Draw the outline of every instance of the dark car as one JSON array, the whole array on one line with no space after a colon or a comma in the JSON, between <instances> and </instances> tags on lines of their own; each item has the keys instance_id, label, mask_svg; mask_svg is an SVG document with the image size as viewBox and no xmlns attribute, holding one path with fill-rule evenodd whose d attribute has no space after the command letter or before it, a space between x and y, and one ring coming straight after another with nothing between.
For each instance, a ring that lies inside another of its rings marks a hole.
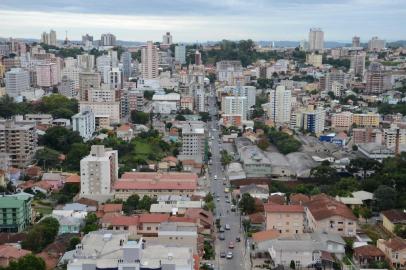
<instances>
[{"instance_id":1,"label":"dark car","mask_svg":"<svg viewBox=\"0 0 406 270\"><path fill-rule=\"evenodd\" d=\"M220 257L223 258L227 257L226 256L226 252L225 251L221 251L220 253Z\"/></svg>"},{"instance_id":2,"label":"dark car","mask_svg":"<svg viewBox=\"0 0 406 270\"><path fill-rule=\"evenodd\" d=\"M241 238L240 237L236 237L236 242L241 242Z\"/></svg>"},{"instance_id":3,"label":"dark car","mask_svg":"<svg viewBox=\"0 0 406 270\"><path fill-rule=\"evenodd\" d=\"M225 236L224 233L220 233L222 234L219 234L219 240L225 240Z\"/></svg>"}]
</instances>

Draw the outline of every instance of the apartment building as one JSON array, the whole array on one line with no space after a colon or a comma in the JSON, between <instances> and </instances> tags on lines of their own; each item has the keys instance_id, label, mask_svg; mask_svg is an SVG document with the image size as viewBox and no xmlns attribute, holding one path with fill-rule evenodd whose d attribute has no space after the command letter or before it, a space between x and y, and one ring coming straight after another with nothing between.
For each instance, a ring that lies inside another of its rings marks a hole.
<instances>
[{"instance_id":1,"label":"apartment building","mask_svg":"<svg viewBox=\"0 0 406 270\"><path fill-rule=\"evenodd\" d=\"M353 124L355 124L357 128L358 127L379 127L380 121L380 114L368 113L366 114L353 114L352 120L353 118Z\"/></svg>"},{"instance_id":2,"label":"apartment building","mask_svg":"<svg viewBox=\"0 0 406 270\"><path fill-rule=\"evenodd\" d=\"M381 144L383 140L383 134L381 130L376 128L353 128L352 131L353 143L355 144L359 144L372 143Z\"/></svg>"},{"instance_id":3,"label":"apartment building","mask_svg":"<svg viewBox=\"0 0 406 270\"><path fill-rule=\"evenodd\" d=\"M6 91L7 95L14 98L20 95L21 95L21 93L26 91L30 89L30 81L29 72L21 68L12 68L11 70L5 73Z\"/></svg>"},{"instance_id":4,"label":"apartment building","mask_svg":"<svg viewBox=\"0 0 406 270\"><path fill-rule=\"evenodd\" d=\"M30 164L35 153L37 145L38 138L36 132L35 122L27 121L17 121L14 119L10 120L0 120L0 153L8 153L10 158L10 165L22 168Z\"/></svg>"},{"instance_id":5,"label":"apartment building","mask_svg":"<svg viewBox=\"0 0 406 270\"><path fill-rule=\"evenodd\" d=\"M79 111L82 112L89 109L94 113L96 120L96 127L109 127L113 123L120 123L120 102L112 101L102 101L98 102L86 101L79 101Z\"/></svg>"},{"instance_id":6,"label":"apartment building","mask_svg":"<svg viewBox=\"0 0 406 270\"><path fill-rule=\"evenodd\" d=\"M304 230L305 211L303 206L299 205L287 205L269 204L264 205L266 222L266 230L278 230L281 236L292 236L298 234L303 234Z\"/></svg>"},{"instance_id":7,"label":"apartment building","mask_svg":"<svg viewBox=\"0 0 406 270\"><path fill-rule=\"evenodd\" d=\"M18 194L6 195L0 195L0 214L2 217L0 220L0 232L14 233L23 231L32 224L32 210L31 206L32 200L34 196L30 194L26 193L16 193Z\"/></svg>"},{"instance_id":8,"label":"apartment building","mask_svg":"<svg viewBox=\"0 0 406 270\"><path fill-rule=\"evenodd\" d=\"M96 129L95 122L95 117L94 113L90 110L85 110L83 111L78 113L73 116L72 117L72 125L73 131L77 131L84 140L85 141L87 141L92 138L92 136Z\"/></svg>"},{"instance_id":9,"label":"apartment building","mask_svg":"<svg viewBox=\"0 0 406 270\"><path fill-rule=\"evenodd\" d=\"M118 151L106 148L102 145L93 145L91 148L90 154L82 159L80 163L81 186L80 197L84 197L102 201L113 197L113 186L118 178Z\"/></svg>"},{"instance_id":10,"label":"apartment building","mask_svg":"<svg viewBox=\"0 0 406 270\"><path fill-rule=\"evenodd\" d=\"M181 109L190 109L188 110L193 111L194 106L193 97L189 96L182 96L181 99L180 104L181 102Z\"/></svg>"},{"instance_id":11,"label":"apartment building","mask_svg":"<svg viewBox=\"0 0 406 270\"><path fill-rule=\"evenodd\" d=\"M317 54L313 52L314 53L307 54L306 57L306 63L315 67L317 67L317 68L322 66L322 54Z\"/></svg>"},{"instance_id":12,"label":"apartment building","mask_svg":"<svg viewBox=\"0 0 406 270\"><path fill-rule=\"evenodd\" d=\"M323 194L312 197L310 201L304 204L306 216L305 225L306 228L312 231L321 232L325 231L329 233L336 233L342 236L353 236L356 234L357 224L357 219L352 212L346 205L331 198L326 195Z\"/></svg>"},{"instance_id":13,"label":"apartment building","mask_svg":"<svg viewBox=\"0 0 406 270\"><path fill-rule=\"evenodd\" d=\"M369 94L379 94L383 93L384 89L384 68L382 64L377 62L372 62L368 68L367 72L366 73L366 85L365 92Z\"/></svg>"},{"instance_id":14,"label":"apartment building","mask_svg":"<svg viewBox=\"0 0 406 270\"><path fill-rule=\"evenodd\" d=\"M88 71L84 71L80 73L79 74L79 94L80 100L85 101L89 100L88 99L88 91L92 88L99 88L100 86L101 81L100 74L96 72Z\"/></svg>"},{"instance_id":15,"label":"apartment building","mask_svg":"<svg viewBox=\"0 0 406 270\"><path fill-rule=\"evenodd\" d=\"M319 135L324 132L325 124L325 110L318 109L314 111L309 111L303 112L303 127L306 131Z\"/></svg>"},{"instance_id":16,"label":"apartment building","mask_svg":"<svg viewBox=\"0 0 406 270\"><path fill-rule=\"evenodd\" d=\"M40 64L36 66L36 76L37 86L42 87L51 87L56 85L60 82L59 81L58 67L56 63L50 63L46 64Z\"/></svg>"},{"instance_id":17,"label":"apartment building","mask_svg":"<svg viewBox=\"0 0 406 270\"><path fill-rule=\"evenodd\" d=\"M353 114L350 112L340 112L342 113L337 113L332 115L331 120L331 124L332 128L338 131L348 131L351 127L353 123Z\"/></svg>"},{"instance_id":18,"label":"apartment building","mask_svg":"<svg viewBox=\"0 0 406 270\"><path fill-rule=\"evenodd\" d=\"M321 28L311 28L309 32L309 37L308 41L309 45L309 50L312 51L323 51L324 47L324 33Z\"/></svg>"},{"instance_id":19,"label":"apartment building","mask_svg":"<svg viewBox=\"0 0 406 270\"><path fill-rule=\"evenodd\" d=\"M166 173L146 172L126 172L121 177L114 185L115 197L121 199L125 200L133 194L138 194L141 198L145 195L151 197L156 197L163 195L181 195L189 197L196 191L197 185L197 175L194 173L178 173L170 172Z\"/></svg>"},{"instance_id":20,"label":"apartment building","mask_svg":"<svg viewBox=\"0 0 406 270\"><path fill-rule=\"evenodd\" d=\"M389 261L391 266L397 269L404 269L406 266L406 240L397 237L386 240L382 239L378 239L377 243L377 247L385 254L385 256Z\"/></svg>"},{"instance_id":21,"label":"apartment building","mask_svg":"<svg viewBox=\"0 0 406 270\"><path fill-rule=\"evenodd\" d=\"M235 84L237 80L243 76L243 69L240 61L223 60L216 63L216 69L217 77L218 81L223 82L225 82L231 85Z\"/></svg>"},{"instance_id":22,"label":"apartment building","mask_svg":"<svg viewBox=\"0 0 406 270\"><path fill-rule=\"evenodd\" d=\"M291 90L286 90L285 86L279 85L281 86L277 86L275 90L271 90L269 97L269 110L268 114L271 120L276 124L290 123L291 109Z\"/></svg>"},{"instance_id":23,"label":"apartment building","mask_svg":"<svg viewBox=\"0 0 406 270\"><path fill-rule=\"evenodd\" d=\"M221 105L222 109L222 113L226 115L241 115L242 119L246 121L248 114L248 102L247 97L237 96L223 96L222 99Z\"/></svg>"},{"instance_id":24,"label":"apartment building","mask_svg":"<svg viewBox=\"0 0 406 270\"><path fill-rule=\"evenodd\" d=\"M152 41L148 41L146 45L142 47L141 52L141 69L142 77L145 79L155 79L157 78L159 74L158 67L158 48L154 45Z\"/></svg>"},{"instance_id":25,"label":"apartment building","mask_svg":"<svg viewBox=\"0 0 406 270\"><path fill-rule=\"evenodd\" d=\"M178 157L179 160L194 160L198 163L202 163L205 155L205 149L206 137L205 126L204 122L198 121L190 121L182 124L182 148L179 156Z\"/></svg>"}]
</instances>

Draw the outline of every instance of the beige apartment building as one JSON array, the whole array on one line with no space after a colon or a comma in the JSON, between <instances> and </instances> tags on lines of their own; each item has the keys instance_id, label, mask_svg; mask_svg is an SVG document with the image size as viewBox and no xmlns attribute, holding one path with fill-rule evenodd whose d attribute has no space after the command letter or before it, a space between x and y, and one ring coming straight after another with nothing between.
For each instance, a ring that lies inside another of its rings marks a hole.
<instances>
[{"instance_id":1,"label":"beige apartment building","mask_svg":"<svg viewBox=\"0 0 406 270\"><path fill-rule=\"evenodd\" d=\"M304 220L305 214L304 207L300 205L286 205L268 204L264 206L265 210L266 224L266 230L278 230L281 236L291 236L297 234L302 234L304 231Z\"/></svg>"},{"instance_id":2,"label":"beige apartment building","mask_svg":"<svg viewBox=\"0 0 406 270\"><path fill-rule=\"evenodd\" d=\"M353 114L353 124L354 124L358 127L378 127L380 123L380 115L378 114L369 113L367 114Z\"/></svg>"},{"instance_id":3,"label":"beige apartment building","mask_svg":"<svg viewBox=\"0 0 406 270\"><path fill-rule=\"evenodd\" d=\"M0 120L0 153L7 153L10 158L10 165L16 167L24 167L30 164L35 153L37 145L37 139L36 128L34 122L28 121L17 121L15 119L11 120Z\"/></svg>"},{"instance_id":4,"label":"beige apartment building","mask_svg":"<svg viewBox=\"0 0 406 270\"><path fill-rule=\"evenodd\" d=\"M341 112L343 113L338 113L333 115L331 120L332 122L332 128L338 131L344 131L344 130L348 131L351 127L353 123L353 114L350 112Z\"/></svg>"}]
</instances>

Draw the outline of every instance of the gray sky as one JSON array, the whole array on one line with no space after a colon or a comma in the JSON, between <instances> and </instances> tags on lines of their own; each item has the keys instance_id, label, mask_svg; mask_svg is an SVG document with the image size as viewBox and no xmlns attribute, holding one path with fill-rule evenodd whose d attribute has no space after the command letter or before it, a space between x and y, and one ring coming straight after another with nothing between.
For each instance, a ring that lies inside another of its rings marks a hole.
<instances>
[{"instance_id":1,"label":"gray sky","mask_svg":"<svg viewBox=\"0 0 406 270\"><path fill-rule=\"evenodd\" d=\"M362 42L366 42L373 35L389 40L406 39L406 0L170 0L36 0L0 0L0 37L16 37L39 38L41 33L52 28L57 31L58 39L63 39L67 30L69 39L80 39L81 35L88 33L99 39L101 33L110 32L115 34L119 40L144 41L149 40L160 41L164 32L171 31L175 42L184 41L188 42L227 39L282 40L300 40L306 38L310 27L320 27L325 31L325 40L336 41L350 41L353 35L360 35Z\"/></svg>"}]
</instances>

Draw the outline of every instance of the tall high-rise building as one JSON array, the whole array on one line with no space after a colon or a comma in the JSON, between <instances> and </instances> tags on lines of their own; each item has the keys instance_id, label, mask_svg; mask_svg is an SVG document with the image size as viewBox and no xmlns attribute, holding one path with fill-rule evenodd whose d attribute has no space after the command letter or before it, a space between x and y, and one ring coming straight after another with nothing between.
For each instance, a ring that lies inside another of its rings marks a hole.
<instances>
[{"instance_id":1,"label":"tall high-rise building","mask_svg":"<svg viewBox=\"0 0 406 270\"><path fill-rule=\"evenodd\" d=\"M105 145L93 145L89 155L83 158L80 162L81 182L80 197L91 198L97 200L107 200L111 195L113 185L118 178L118 151L103 147Z\"/></svg>"},{"instance_id":2,"label":"tall high-rise building","mask_svg":"<svg viewBox=\"0 0 406 270\"><path fill-rule=\"evenodd\" d=\"M162 38L162 43L165 45L171 45L172 43L172 34L171 36L170 32L166 32L165 36L164 34Z\"/></svg>"},{"instance_id":3,"label":"tall high-rise building","mask_svg":"<svg viewBox=\"0 0 406 270\"><path fill-rule=\"evenodd\" d=\"M93 55L87 54L77 55L78 63L78 67L82 68L83 70L87 70L89 71L94 69L95 63L95 56Z\"/></svg>"},{"instance_id":4,"label":"tall high-rise building","mask_svg":"<svg viewBox=\"0 0 406 270\"><path fill-rule=\"evenodd\" d=\"M55 31L51 29L49 33L45 32L42 33L41 37L40 42L46 44L46 45L57 46L57 40L56 31Z\"/></svg>"},{"instance_id":5,"label":"tall high-rise building","mask_svg":"<svg viewBox=\"0 0 406 270\"><path fill-rule=\"evenodd\" d=\"M121 55L122 68L123 72L123 81L127 81L132 74L131 61L131 53L129 52L123 52Z\"/></svg>"},{"instance_id":6,"label":"tall high-rise building","mask_svg":"<svg viewBox=\"0 0 406 270\"><path fill-rule=\"evenodd\" d=\"M366 74L366 87L365 89L366 93L373 94L379 94L383 92L384 88L384 70L383 65L377 62L372 62L370 65Z\"/></svg>"},{"instance_id":7,"label":"tall high-rise building","mask_svg":"<svg viewBox=\"0 0 406 270\"><path fill-rule=\"evenodd\" d=\"M362 51L355 51L351 53L350 60L350 69L355 76L359 76L362 78L363 78L365 71L365 65L366 53Z\"/></svg>"},{"instance_id":8,"label":"tall high-rise building","mask_svg":"<svg viewBox=\"0 0 406 270\"><path fill-rule=\"evenodd\" d=\"M345 73L341 70L333 69L333 70L329 72L326 76L325 85L325 89L327 92L332 91L332 86L334 81L336 81L343 85L345 85Z\"/></svg>"},{"instance_id":9,"label":"tall high-rise building","mask_svg":"<svg viewBox=\"0 0 406 270\"><path fill-rule=\"evenodd\" d=\"M9 120L0 120L0 153L8 153L11 159L10 162L12 166L22 168L30 164L35 153L37 145L37 138L36 127L34 122L21 121L17 121L14 119Z\"/></svg>"},{"instance_id":10,"label":"tall high-rise building","mask_svg":"<svg viewBox=\"0 0 406 270\"><path fill-rule=\"evenodd\" d=\"M16 97L20 95L21 93L30 89L30 79L29 72L21 68L12 68L10 71L6 72L5 78L6 80L6 94L11 97Z\"/></svg>"},{"instance_id":11,"label":"tall high-rise building","mask_svg":"<svg viewBox=\"0 0 406 270\"><path fill-rule=\"evenodd\" d=\"M115 46L116 44L116 36L110 33L106 33L101 35L100 45L103 46Z\"/></svg>"},{"instance_id":12,"label":"tall high-rise building","mask_svg":"<svg viewBox=\"0 0 406 270\"><path fill-rule=\"evenodd\" d=\"M269 98L270 99L269 114L270 119L276 124L282 124L290 122L291 108L291 90L286 90L285 86L276 86L276 90L271 90Z\"/></svg>"},{"instance_id":13,"label":"tall high-rise building","mask_svg":"<svg viewBox=\"0 0 406 270\"><path fill-rule=\"evenodd\" d=\"M76 97L75 82L67 77L68 76L63 76L60 84L58 87L58 92L62 95L67 96L65 97L71 98Z\"/></svg>"},{"instance_id":14,"label":"tall high-rise building","mask_svg":"<svg viewBox=\"0 0 406 270\"><path fill-rule=\"evenodd\" d=\"M368 43L368 49L369 51L373 51L377 52L381 51L385 48L386 42L385 40L380 39L377 37L372 37L370 41Z\"/></svg>"},{"instance_id":15,"label":"tall high-rise building","mask_svg":"<svg viewBox=\"0 0 406 270\"><path fill-rule=\"evenodd\" d=\"M202 163L205 152L205 126L204 122L198 121L188 122L182 125L182 147L179 157L178 155L179 160L194 160L198 163Z\"/></svg>"},{"instance_id":16,"label":"tall high-rise building","mask_svg":"<svg viewBox=\"0 0 406 270\"><path fill-rule=\"evenodd\" d=\"M115 67L111 69L108 74L108 84L110 89L113 90L120 90L122 87L122 74L120 69L116 67Z\"/></svg>"},{"instance_id":17,"label":"tall high-rise building","mask_svg":"<svg viewBox=\"0 0 406 270\"><path fill-rule=\"evenodd\" d=\"M90 42L91 43L93 43L93 36L92 36L88 34L84 35L82 37L82 44L85 45Z\"/></svg>"},{"instance_id":18,"label":"tall high-rise building","mask_svg":"<svg viewBox=\"0 0 406 270\"><path fill-rule=\"evenodd\" d=\"M186 62L186 46L182 44L181 45L177 45L175 48L175 61L181 64L185 64Z\"/></svg>"},{"instance_id":19,"label":"tall high-rise building","mask_svg":"<svg viewBox=\"0 0 406 270\"><path fill-rule=\"evenodd\" d=\"M37 86L42 87L49 87L57 85L59 81L58 74L58 69L57 64L53 63L48 63L50 64L40 64L36 66L36 72Z\"/></svg>"},{"instance_id":20,"label":"tall high-rise building","mask_svg":"<svg viewBox=\"0 0 406 270\"><path fill-rule=\"evenodd\" d=\"M319 28L311 28L309 32L309 50L312 51L323 51L324 47L324 32Z\"/></svg>"},{"instance_id":21,"label":"tall high-rise building","mask_svg":"<svg viewBox=\"0 0 406 270\"><path fill-rule=\"evenodd\" d=\"M243 96L224 96L222 99L221 105L223 114L228 115L241 115L242 120L246 120L248 115L248 102L247 97Z\"/></svg>"},{"instance_id":22,"label":"tall high-rise building","mask_svg":"<svg viewBox=\"0 0 406 270\"><path fill-rule=\"evenodd\" d=\"M195 94L195 107L197 112L205 112L207 111L206 104L206 95L204 89L204 87L199 87L201 88L196 89Z\"/></svg>"},{"instance_id":23,"label":"tall high-rise building","mask_svg":"<svg viewBox=\"0 0 406 270\"><path fill-rule=\"evenodd\" d=\"M147 44L142 47L141 52L142 77L145 79L154 79L158 77L158 50L156 46L154 45L152 41L148 41Z\"/></svg>"},{"instance_id":24,"label":"tall high-rise building","mask_svg":"<svg viewBox=\"0 0 406 270\"><path fill-rule=\"evenodd\" d=\"M352 47L360 47L361 43L360 45L360 37L356 36L355 35L352 39Z\"/></svg>"},{"instance_id":25,"label":"tall high-rise building","mask_svg":"<svg viewBox=\"0 0 406 270\"><path fill-rule=\"evenodd\" d=\"M94 113L90 110L85 110L83 111L78 113L73 116L72 117L72 127L73 131L77 131L84 140L85 141L87 141L92 138L93 133L94 133L96 128L95 125L95 117Z\"/></svg>"},{"instance_id":26,"label":"tall high-rise building","mask_svg":"<svg viewBox=\"0 0 406 270\"><path fill-rule=\"evenodd\" d=\"M316 109L318 110L305 112L303 114L303 128L307 131L313 133L317 135L321 134L324 130L325 126L325 110L320 109Z\"/></svg>"},{"instance_id":27,"label":"tall high-rise building","mask_svg":"<svg viewBox=\"0 0 406 270\"><path fill-rule=\"evenodd\" d=\"M195 65L202 65L202 61L201 54L198 50L196 50L195 55Z\"/></svg>"},{"instance_id":28,"label":"tall high-rise building","mask_svg":"<svg viewBox=\"0 0 406 270\"><path fill-rule=\"evenodd\" d=\"M99 88L100 86L100 74L96 72L86 71L79 73L79 96L80 100L84 101L88 100L88 91L92 88Z\"/></svg>"}]
</instances>

